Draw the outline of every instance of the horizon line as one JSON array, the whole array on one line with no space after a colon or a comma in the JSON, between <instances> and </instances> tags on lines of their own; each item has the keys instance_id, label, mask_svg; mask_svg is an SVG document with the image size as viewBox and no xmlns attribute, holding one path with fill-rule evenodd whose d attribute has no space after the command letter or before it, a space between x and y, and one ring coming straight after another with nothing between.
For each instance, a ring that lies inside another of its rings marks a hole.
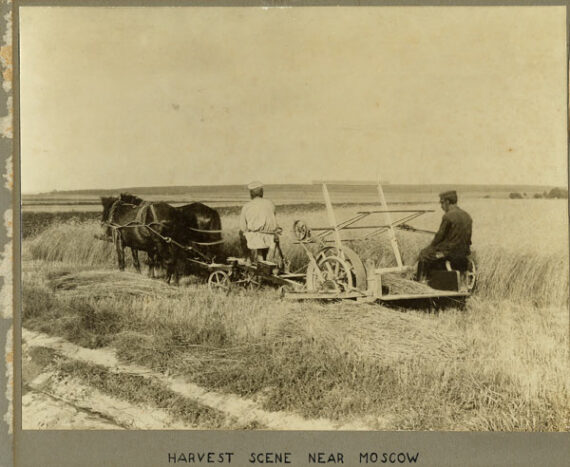
<instances>
[{"instance_id":1,"label":"horizon line","mask_svg":"<svg viewBox=\"0 0 570 467\"><path fill-rule=\"evenodd\" d=\"M47 191L21 191L21 195L43 195L57 193L84 192L95 191L107 192L112 191L118 192L131 190L152 189L156 189L205 188L247 186L247 183L234 183L232 184L214 184L192 185L162 185L132 186L105 188L98 187L88 188L64 189L65 190L54 189ZM429 183L393 183L389 181L385 181L381 183L386 186L443 186L480 187L526 187L545 188L560 187L560 185L554 185L525 183L511 184L483 183L455 183L451 182ZM312 186L326 182L327 184L347 186L374 186L378 183L375 181L362 181L339 180L335 181L319 181L288 183L266 183L265 187L276 186Z\"/></svg>"}]
</instances>

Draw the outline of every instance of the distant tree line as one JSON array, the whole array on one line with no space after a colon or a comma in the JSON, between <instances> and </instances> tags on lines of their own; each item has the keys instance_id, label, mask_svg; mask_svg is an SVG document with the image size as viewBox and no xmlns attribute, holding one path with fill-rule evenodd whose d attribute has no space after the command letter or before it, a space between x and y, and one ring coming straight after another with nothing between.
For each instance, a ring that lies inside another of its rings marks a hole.
<instances>
[{"instance_id":1,"label":"distant tree line","mask_svg":"<svg viewBox=\"0 0 570 467\"><path fill-rule=\"evenodd\" d=\"M554 188L549 191L545 191L542 193L535 193L533 198L538 199L544 198L547 199L568 199L568 188ZM510 199L523 199L527 197L527 193L512 192L508 195Z\"/></svg>"}]
</instances>

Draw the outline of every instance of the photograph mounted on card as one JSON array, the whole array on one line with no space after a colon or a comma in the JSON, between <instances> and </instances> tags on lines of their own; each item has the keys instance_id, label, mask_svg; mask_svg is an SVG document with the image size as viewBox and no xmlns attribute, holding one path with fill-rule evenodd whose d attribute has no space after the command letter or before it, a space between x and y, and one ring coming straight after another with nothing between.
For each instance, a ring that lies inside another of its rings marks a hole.
<instances>
[{"instance_id":1,"label":"photograph mounted on card","mask_svg":"<svg viewBox=\"0 0 570 467\"><path fill-rule=\"evenodd\" d=\"M399 431L567 431L570 423L567 394L568 298L567 71L566 12L564 7L445 7L313 6L281 8L264 6L54 7L19 7L20 139L22 211L21 303L22 369L21 422L23 430L95 430L360 431L369 433ZM306 453L290 452L291 459L307 461ZM321 456L339 461L338 451ZM236 451L234 462L248 461ZM349 451L339 457L350 463Z\"/></svg>"}]
</instances>

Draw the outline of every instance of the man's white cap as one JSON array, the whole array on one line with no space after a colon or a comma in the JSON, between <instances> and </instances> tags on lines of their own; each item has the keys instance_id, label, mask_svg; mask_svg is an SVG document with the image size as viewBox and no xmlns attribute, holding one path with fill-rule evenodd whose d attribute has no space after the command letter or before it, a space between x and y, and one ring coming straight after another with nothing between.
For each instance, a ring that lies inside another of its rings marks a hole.
<instances>
[{"instance_id":1,"label":"man's white cap","mask_svg":"<svg viewBox=\"0 0 570 467\"><path fill-rule=\"evenodd\" d=\"M252 190L265 187L264 186L263 183L259 181L254 181L250 183L247 186L249 190Z\"/></svg>"}]
</instances>

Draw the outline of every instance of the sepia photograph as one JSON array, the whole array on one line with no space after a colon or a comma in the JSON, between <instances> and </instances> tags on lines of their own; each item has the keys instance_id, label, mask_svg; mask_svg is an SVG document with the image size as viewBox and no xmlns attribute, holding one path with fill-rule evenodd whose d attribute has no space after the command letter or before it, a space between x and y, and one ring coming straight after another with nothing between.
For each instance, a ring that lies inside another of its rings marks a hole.
<instances>
[{"instance_id":1,"label":"sepia photograph","mask_svg":"<svg viewBox=\"0 0 570 467\"><path fill-rule=\"evenodd\" d=\"M21 216L21 422L23 430L158 430L432 432L566 432L570 431L569 328L568 136L566 8L562 6L355 7L171 6L162 7L27 5L19 7L19 100ZM340 452L310 454L303 462L354 465ZM286 452L263 452L241 460L246 463L290 463ZM384 453L388 463L415 463L416 451ZM198 463L198 452L170 452L167 463ZM353 464L381 462L381 452L358 454ZM232 462L220 451L216 463Z\"/></svg>"}]
</instances>

